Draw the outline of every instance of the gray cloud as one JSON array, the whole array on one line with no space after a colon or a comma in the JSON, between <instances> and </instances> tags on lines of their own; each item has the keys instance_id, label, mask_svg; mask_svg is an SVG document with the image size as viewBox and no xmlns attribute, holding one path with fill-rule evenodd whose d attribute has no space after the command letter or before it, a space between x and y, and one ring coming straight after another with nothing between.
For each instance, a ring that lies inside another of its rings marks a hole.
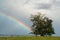
<instances>
[{"instance_id":1,"label":"gray cloud","mask_svg":"<svg viewBox=\"0 0 60 40\"><path fill-rule=\"evenodd\" d=\"M32 23L30 22L30 18L28 17L30 14L34 14L42 9L45 10L45 12L48 12L48 13L47 13L48 15L46 16L51 17L53 19L53 26L54 26L55 30L58 33L56 35L58 35L59 31L57 29L60 28L60 27L57 27L60 26L59 22L60 22L60 18L59 19L60 11L59 10L60 10L60 1L58 0L54 0L52 4L52 0L51 0L51 2L47 3L46 2L40 3L40 1L42 1L42 0L39 1L39 0L31 0L31 1L28 0L27 2L26 0L0 0L0 11L2 14L6 14L12 16L12 17L16 17L17 19L19 19L19 20L23 20L23 22L27 23L29 25L31 26L30 24ZM4 21L0 23L0 27L1 29L0 29L0 33L5 33L5 32L8 32L7 34L9 34L9 32L7 31L4 32L4 30L6 30L7 27L6 27L7 23L10 28L10 25L11 25L11 28L9 30L14 26L17 27L14 25L15 23L13 23L13 25L11 24L12 23L11 20L9 20L7 19L7 20L4 19ZM16 29L14 29L14 32L12 31L13 34L15 33L18 32L18 34L21 33L19 32L20 30L18 30L16 31ZM18 27L21 27L19 25L17 25L17 22L16 24ZM6 28L3 30L4 25ZM0 18L2 21L3 19ZM24 3L26 3L25 5ZM43 13L44 11L42 11ZM6 22L9 21L9 22ZM19 29L17 28L17 29ZM39 3L38 2L39 2ZM44 3L45 3L45 4ZM48 11L49 11L49 12ZM0 16L1 17L1 16ZM3 24L3 25L2 25ZM7 29L8 30L8 29ZM3 31L2 31L3 30ZM24 32L24 31L23 32Z\"/></svg>"},{"instance_id":2,"label":"gray cloud","mask_svg":"<svg viewBox=\"0 0 60 40\"><path fill-rule=\"evenodd\" d=\"M50 9L52 5L50 4L37 4L36 7L36 9Z\"/></svg>"},{"instance_id":3,"label":"gray cloud","mask_svg":"<svg viewBox=\"0 0 60 40\"><path fill-rule=\"evenodd\" d=\"M60 6L60 0L53 0L53 5Z\"/></svg>"},{"instance_id":4,"label":"gray cloud","mask_svg":"<svg viewBox=\"0 0 60 40\"><path fill-rule=\"evenodd\" d=\"M12 19L9 18L5 16L0 14L0 22L1 20L0 25L0 34L4 34L8 35L11 34L9 35L14 34L21 35L28 34L29 30L27 30L27 29L22 26L24 25L21 25L17 22Z\"/></svg>"}]
</instances>

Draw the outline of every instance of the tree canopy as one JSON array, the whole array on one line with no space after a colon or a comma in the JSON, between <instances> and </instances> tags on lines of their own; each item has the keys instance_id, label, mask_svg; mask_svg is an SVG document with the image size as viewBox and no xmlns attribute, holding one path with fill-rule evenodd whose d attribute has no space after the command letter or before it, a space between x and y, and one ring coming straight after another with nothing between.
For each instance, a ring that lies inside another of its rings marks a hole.
<instances>
[{"instance_id":1,"label":"tree canopy","mask_svg":"<svg viewBox=\"0 0 60 40\"><path fill-rule=\"evenodd\" d=\"M55 34L54 29L52 26L52 21L53 23L52 19L50 19L47 17L46 17L40 13L36 14L38 15L31 15L31 20L33 24L32 23L32 28L33 32L32 33L36 35L47 36L52 36L50 35Z\"/></svg>"}]
</instances>

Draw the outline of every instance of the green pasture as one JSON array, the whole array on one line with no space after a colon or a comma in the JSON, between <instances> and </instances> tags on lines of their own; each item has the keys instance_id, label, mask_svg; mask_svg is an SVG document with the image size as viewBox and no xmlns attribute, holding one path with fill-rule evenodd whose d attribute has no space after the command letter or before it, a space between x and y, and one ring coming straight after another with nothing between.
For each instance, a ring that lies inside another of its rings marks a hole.
<instances>
[{"instance_id":1,"label":"green pasture","mask_svg":"<svg viewBox=\"0 0 60 40\"><path fill-rule=\"evenodd\" d=\"M35 36L11 36L9 37L0 37L0 40L60 40L60 37L47 37Z\"/></svg>"}]
</instances>

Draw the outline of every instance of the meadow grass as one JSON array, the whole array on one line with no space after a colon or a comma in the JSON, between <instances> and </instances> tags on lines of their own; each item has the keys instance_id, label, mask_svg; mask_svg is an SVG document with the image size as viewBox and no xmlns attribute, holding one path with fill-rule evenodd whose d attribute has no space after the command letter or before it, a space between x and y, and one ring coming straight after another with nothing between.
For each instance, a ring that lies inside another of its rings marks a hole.
<instances>
[{"instance_id":1,"label":"meadow grass","mask_svg":"<svg viewBox=\"0 0 60 40\"><path fill-rule=\"evenodd\" d=\"M35 36L17 36L13 37L15 36L12 36L8 37L0 37L0 40L60 40L60 37L47 37Z\"/></svg>"}]
</instances>

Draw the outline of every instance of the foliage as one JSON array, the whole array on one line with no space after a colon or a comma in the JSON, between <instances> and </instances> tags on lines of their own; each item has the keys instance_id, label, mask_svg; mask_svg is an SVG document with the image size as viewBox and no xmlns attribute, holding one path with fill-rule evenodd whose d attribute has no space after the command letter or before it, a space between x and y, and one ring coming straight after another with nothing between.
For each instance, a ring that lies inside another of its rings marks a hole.
<instances>
[{"instance_id":1,"label":"foliage","mask_svg":"<svg viewBox=\"0 0 60 40\"><path fill-rule=\"evenodd\" d=\"M52 26L52 20L46 17L40 13L37 14L39 15L31 15L31 20L33 24L32 27L33 32L32 33L36 35L47 36L49 35L50 36L53 34L55 34L54 29Z\"/></svg>"}]
</instances>

